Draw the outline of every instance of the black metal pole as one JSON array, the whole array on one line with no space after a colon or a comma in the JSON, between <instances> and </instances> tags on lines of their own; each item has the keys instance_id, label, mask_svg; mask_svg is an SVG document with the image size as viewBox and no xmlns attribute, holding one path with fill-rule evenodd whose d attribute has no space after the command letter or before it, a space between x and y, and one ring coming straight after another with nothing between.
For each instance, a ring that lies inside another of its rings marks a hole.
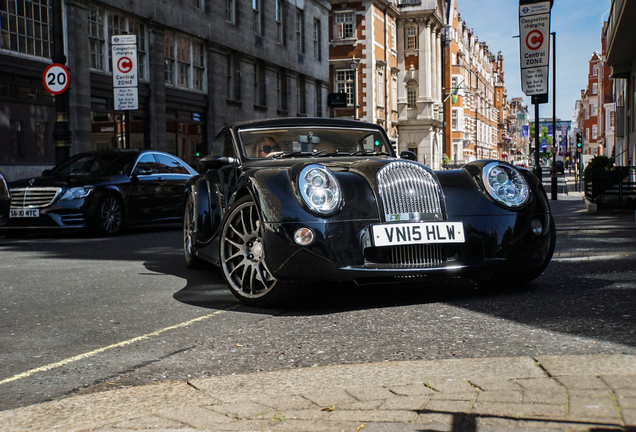
<instances>
[{"instance_id":1,"label":"black metal pole","mask_svg":"<svg viewBox=\"0 0 636 432\"><path fill-rule=\"evenodd\" d=\"M556 151L557 147L556 142L556 120L555 122L556 114L556 32L551 32L552 38L553 56L552 54L553 66L553 85L552 83L553 91L553 102L552 125L553 132L552 137L553 157L551 171L551 200L557 200L557 181L556 158Z\"/></svg>"},{"instance_id":2,"label":"black metal pole","mask_svg":"<svg viewBox=\"0 0 636 432\"><path fill-rule=\"evenodd\" d=\"M540 149L540 134L539 111L539 101L537 100L534 105L535 105L535 149L535 174L539 179L542 183L542 170L540 164L540 157L539 153Z\"/></svg>"},{"instance_id":3,"label":"black metal pole","mask_svg":"<svg viewBox=\"0 0 636 432\"><path fill-rule=\"evenodd\" d=\"M64 92L55 96L56 119L52 135L55 143L55 163L57 165L69 158L70 154L71 136L71 132L69 127L68 108L68 93ZM67 60L64 51L64 36L62 6L62 0L53 0L52 4L53 32L53 45L52 62L65 65Z\"/></svg>"}]
</instances>

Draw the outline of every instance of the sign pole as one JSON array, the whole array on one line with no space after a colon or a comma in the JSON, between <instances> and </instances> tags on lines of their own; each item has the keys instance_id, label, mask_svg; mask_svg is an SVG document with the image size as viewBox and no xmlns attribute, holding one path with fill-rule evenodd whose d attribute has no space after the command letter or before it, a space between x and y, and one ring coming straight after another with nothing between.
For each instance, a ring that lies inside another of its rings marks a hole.
<instances>
[{"instance_id":1,"label":"sign pole","mask_svg":"<svg viewBox=\"0 0 636 432\"><path fill-rule=\"evenodd\" d=\"M55 164L58 165L70 157L70 150L72 134L69 127L68 102L68 95L65 91L55 95L55 102L56 118L54 128L52 134L55 145ZM62 12L62 0L53 0L52 4L53 34L53 53L52 58L53 62L61 65L65 65L67 60L64 51L63 15Z\"/></svg>"},{"instance_id":2,"label":"sign pole","mask_svg":"<svg viewBox=\"0 0 636 432\"><path fill-rule=\"evenodd\" d=\"M556 142L556 32L551 32L553 53L552 54L552 59L553 65L552 69L553 73L552 81L553 95L553 109L552 116L553 134L552 138L553 156L551 171L551 200L557 200L557 181L556 158L556 153L558 150L558 145Z\"/></svg>"},{"instance_id":3,"label":"sign pole","mask_svg":"<svg viewBox=\"0 0 636 432\"><path fill-rule=\"evenodd\" d=\"M130 111L138 109L138 78L137 55L137 35L112 35L113 84L114 106L115 110L119 111L123 111L121 123L122 130L121 135L123 148L130 148L131 141L130 120Z\"/></svg>"}]
</instances>

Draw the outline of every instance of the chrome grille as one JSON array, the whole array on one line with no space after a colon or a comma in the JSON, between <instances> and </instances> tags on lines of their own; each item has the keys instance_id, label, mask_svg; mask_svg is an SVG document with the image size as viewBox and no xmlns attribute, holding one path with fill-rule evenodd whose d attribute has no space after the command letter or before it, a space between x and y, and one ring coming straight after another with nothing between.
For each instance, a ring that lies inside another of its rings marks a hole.
<instances>
[{"instance_id":1,"label":"chrome grille","mask_svg":"<svg viewBox=\"0 0 636 432\"><path fill-rule=\"evenodd\" d=\"M440 220L444 219L442 208L441 190L436 179L429 171L414 163L409 162L397 161L388 164L377 172L378 191L384 212L386 221L409 220Z\"/></svg>"},{"instance_id":2,"label":"chrome grille","mask_svg":"<svg viewBox=\"0 0 636 432\"><path fill-rule=\"evenodd\" d=\"M395 268L408 268L431 267L437 266L447 261L447 259L444 246L438 245L421 245L408 245L394 246L390 247L389 263Z\"/></svg>"},{"instance_id":3,"label":"chrome grille","mask_svg":"<svg viewBox=\"0 0 636 432\"><path fill-rule=\"evenodd\" d=\"M29 187L25 188L21 188L11 189L11 208L38 208L45 207L52 204L62 190L61 188L45 187Z\"/></svg>"}]
</instances>

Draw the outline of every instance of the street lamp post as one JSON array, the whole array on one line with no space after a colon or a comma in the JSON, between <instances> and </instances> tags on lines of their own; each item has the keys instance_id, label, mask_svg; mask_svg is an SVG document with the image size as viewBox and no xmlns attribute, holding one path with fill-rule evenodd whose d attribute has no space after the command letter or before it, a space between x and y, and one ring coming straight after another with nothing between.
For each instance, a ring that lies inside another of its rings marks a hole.
<instances>
[{"instance_id":1,"label":"street lamp post","mask_svg":"<svg viewBox=\"0 0 636 432\"><path fill-rule=\"evenodd\" d=\"M64 92L55 96L55 101L56 119L52 135L55 143L55 161L56 165L60 164L70 156L71 132L69 127L68 104L68 93ZM62 0L54 0L52 3L52 19L53 45L52 62L65 65L67 60L64 51L63 13L62 12Z\"/></svg>"},{"instance_id":2,"label":"street lamp post","mask_svg":"<svg viewBox=\"0 0 636 432\"><path fill-rule=\"evenodd\" d=\"M358 105L357 82L357 71L360 60L355 58L355 55L354 55L350 64L350 68L353 73L353 98L354 116L354 120L358 120Z\"/></svg>"},{"instance_id":3,"label":"street lamp post","mask_svg":"<svg viewBox=\"0 0 636 432\"><path fill-rule=\"evenodd\" d=\"M553 109L552 126L553 132L552 136L553 156L551 171L551 200L557 200L557 182L556 159L556 150L558 149L556 141L556 120L555 122L556 110L556 32L549 32L552 36L553 52L552 58L553 62Z\"/></svg>"}]
</instances>

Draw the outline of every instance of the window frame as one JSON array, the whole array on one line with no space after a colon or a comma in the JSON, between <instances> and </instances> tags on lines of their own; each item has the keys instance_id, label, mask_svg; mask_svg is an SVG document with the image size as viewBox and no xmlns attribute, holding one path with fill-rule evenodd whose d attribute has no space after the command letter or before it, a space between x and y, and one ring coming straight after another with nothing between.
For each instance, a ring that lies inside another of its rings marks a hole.
<instances>
[{"instance_id":1,"label":"window frame","mask_svg":"<svg viewBox=\"0 0 636 432\"><path fill-rule=\"evenodd\" d=\"M418 49L418 42L417 38L418 34L418 26L414 24L410 24L405 27L405 50L413 51ZM411 30L413 32L411 35Z\"/></svg>"},{"instance_id":2,"label":"window frame","mask_svg":"<svg viewBox=\"0 0 636 432\"><path fill-rule=\"evenodd\" d=\"M48 5L43 5L40 0L15 0L16 8L13 12L8 7L0 15L0 51L39 58L51 59L53 51L52 7ZM22 4L23 12L21 16L18 4ZM46 22L42 17L46 14ZM28 12L27 8L30 8L30 17ZM8 45L1 42L8 41Z\"/></svg>"},{"instance_id":3,"label":"window frame","mask_svg":"<svg viewBox=\"0 0 636 432\"><path fill-rule=\"evenodd\" d=\"M355 26L356 18L355 11L351 10L345 11L338 11L334 13L334 39L336 40L353 39L357 37L356 32L356 24Z\"/></svg>"},{"instance_id":4,"label":"window frame","mask_svg":"<svg viewBox=\"0 0 636 432\"><path fill-rule=\"evenodd\" d=\"M336 69L334 72L334 89L336 93L346 93L346 97L347 107L353 107L354 103L353 87L355 76L355 72L350 69L346 68Z\"/></svg>"}]
</instances>

